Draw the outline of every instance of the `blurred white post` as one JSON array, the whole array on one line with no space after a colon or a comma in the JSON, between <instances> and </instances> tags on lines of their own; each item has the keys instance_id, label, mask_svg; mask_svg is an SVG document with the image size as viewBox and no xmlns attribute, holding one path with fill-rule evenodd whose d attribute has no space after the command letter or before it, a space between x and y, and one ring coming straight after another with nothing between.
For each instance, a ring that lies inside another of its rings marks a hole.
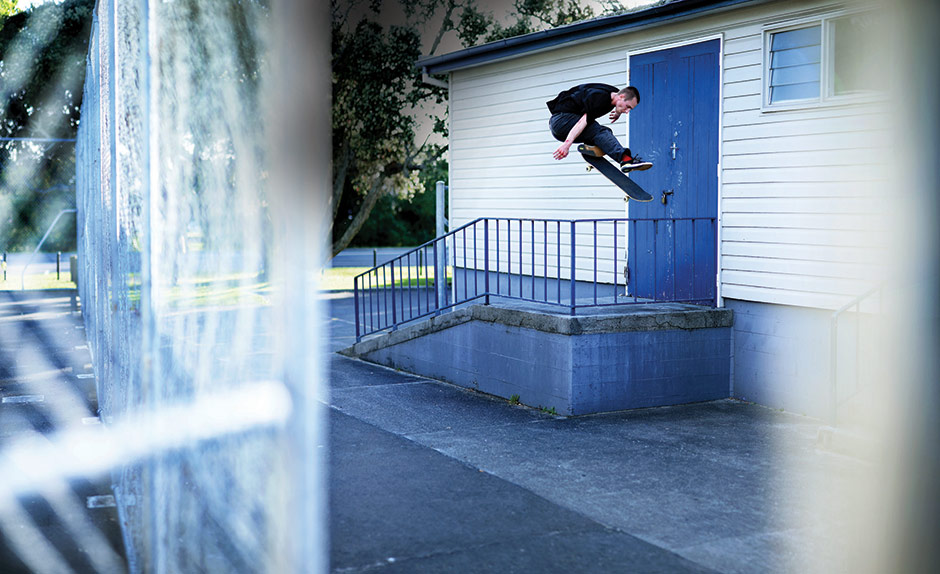
<instances>
[{"instance_id":1,"label":"blurred white post","mask_svg":"<svg viewBox=\"0 0 940 574\"><path fill-rule=\"evenodd\" d=\"M293 407L288 423L288 453L291 493L285 498L291 502L284 560L277 571L295 574L328 571L326 486L328 389L323 383L326 374L321 300L319 292L319 272L326 263L331 163L330 126L330 88L329 81L331 61L328 23L331 19L325 3L302 0L283 0L274 3L276 44L272 103L273 149L280 152L275 158L275 214L281 224L277 240L277 262L281 267L279 278L283 286L283 296L278 307L285 383L292 398Z\"/></svg>"}]
</instances>

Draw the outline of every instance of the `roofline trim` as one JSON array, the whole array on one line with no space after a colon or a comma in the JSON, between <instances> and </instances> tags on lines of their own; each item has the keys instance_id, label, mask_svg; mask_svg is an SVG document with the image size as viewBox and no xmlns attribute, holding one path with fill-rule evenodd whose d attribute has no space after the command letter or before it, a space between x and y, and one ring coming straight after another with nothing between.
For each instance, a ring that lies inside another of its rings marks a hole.
<instances>
[{"instance_id":1,"label":"roofline trim","mask_svg":"<svg viewBox=\"0 0 940 574\"><path fill-rule=\"evenodd\" d=\"M731 8L743 4L760 4L761 0L676 0L638 11L584 21L548 30L541 31L497 41L437 56L423 57L415 64L429 74L440 74L548 49L561 45L620 33L643 26L655 25L679 18L698 15L702 13Z\"/></svg>"}]
</instances>

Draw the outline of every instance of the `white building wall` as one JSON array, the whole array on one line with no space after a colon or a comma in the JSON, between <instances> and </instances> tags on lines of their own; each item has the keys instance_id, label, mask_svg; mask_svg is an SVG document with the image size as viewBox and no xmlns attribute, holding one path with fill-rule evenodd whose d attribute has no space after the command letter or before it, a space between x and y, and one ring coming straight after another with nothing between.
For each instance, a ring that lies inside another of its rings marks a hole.
<instances>
[{"instance_id":1,"label":"white building wall","mask_svg":"<svg viewBox=\"0 0 940 574\"><path fill-rule=\"evenodd\" d=\"M573 153L563 161L553 160L552 153L558 145L548 130L549 113L545 103L562 90L584 82L603 82L622 87L626 79L626 65L623 50L604 49L592 51L565 49L455 73L452 86L450 155L451 217L456 224L484 216L494 216L554 219L624 217L623 194L601 175L585 173L586 163ZM622 139L625 135L625 124L622 119L614 129Z\"/></svg>"},{"instance_id":2,"label":"white building wall","mask_svg":"<svg viewBox=\"0 0 940 574\"><path fill-rule=\"evenodd\" d=\"M826 105L814 109L770 112L761 110L763 25L836 12L838 8L821 3L787 3L762 7L767 16L736 26L729 26L725 34L721 188L721 285L724 298L833 309L881 281L881 259L886 255L886 225L878 194L890 189L885 159L890 152L892 120L884 102L867 102L850 105Z\"/></svg>"},{"instance_id":3,"label":"white building wall","mask_svg":"<svg viewBox=\"0 0 940 574\"><path fill-rule=\"evenodd\" d=\"M550 134L548 126L550 114L545 103L559 92L580 83L605 82L622 88L626 79L626 64L623 50L609 44L605 46L586 45L578 48L567 48L455 73L452 80L450 156L450 220L452 229L480 217L495 217L558 220L616 218L625 218L624 194L599 173L586 172L587 165L574 150L565 160L555 160L551 155L559 144ZM614 263L612 226L602 226L598 237L600 266L599 281L611 283ZM591 266L594 238L587 236L588 226L580 226L578 233L578 278L593 276ZM503 255L523 264L522 273L530 273L531 235L524 232L522 254ZM556 239L549 228L547 252L552 259L556 253ZM563 269L570 268L566 234L562 243ZM612 128L622 140L626 135L626 123L622 120ZM620 237L616 259L624 261L622 228ZM542 234L535 236L537 254L542 253ZM571 233L566 225L561 233Z\"/></svg>"},{"instance_id":4,"label":"white building wall","mask_svg":"<svg viewBox=\"0 0 940 574\"><path fill-rule=\"evenodd\" d=\"M623 194L598 173L588 173L576 153L559 162L550 156L558 144L549 133L547 102L563 89L585 82L605 82L619 87L628 83L627 53L669 46L719 34L723 36L720 190L720 294L723 298L835 309L879 279L878 264L886 237L878 206L887 181L885 170L874 165L891 145L890 119L879 104L829 106L800 111L761 112L762 26L837 10L830 2L787 0L657 26L453 72L451 93L450 186L452 228L480 217L512 217L566 219L625 217ZM629 144L626 121L615 123L615 133ZM602 250L603 269L611 256Z\"/></svg>"}]
</instances>

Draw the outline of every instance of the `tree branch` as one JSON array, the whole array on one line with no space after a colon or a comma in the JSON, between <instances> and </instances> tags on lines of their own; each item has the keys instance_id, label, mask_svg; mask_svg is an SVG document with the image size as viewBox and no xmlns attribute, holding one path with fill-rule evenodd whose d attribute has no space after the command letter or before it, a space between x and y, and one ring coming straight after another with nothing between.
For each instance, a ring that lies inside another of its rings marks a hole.
<instances>
[{"instance_id":1,"label":"tree branch","mask_svg":"<svg viewBox=\"0 0 940 574\"><path fill-rule=\"evenodd\" d=\"M428 55L434 55L435 52L444 34L451 29L447 25L447 23L452 21L450 19L456 5L454 0L449 0L443 21L436 37L433 42Z\"/></svg>"},{"instance_id":2,"label":"tree branch","mask_svg":"<svg viewBox=\"0 0 940 574\"><path fill-rule=\"evenodd\" d=\"M348 247L369 217L383 190L385 175L379 175L366 196L358 212L349 225L339 240L333 242L332 247L332 253L331 257L334 257Z\"/></svg>"},{"instance_id":3,"label":"tree branch","mask_svg":"<svg viewBox=\"0 0 940 574\"><path fill-rule=\"evenodd\" d=\"M381 195L384 182L388 177L414 169L421 170L425 169L427 165L439 159L447 150L449 146L441 146L432 154L427 157L420 163L413 163L414 155L410 155L402 162L395 162L388 164L376 178L360 206L359 210L339 240L334 241L332 245L332 258L339 253L348 247L370 216L372 211ZM423 146L414 152L416 153L421 150Z\"/></svg>"}]
</instances>

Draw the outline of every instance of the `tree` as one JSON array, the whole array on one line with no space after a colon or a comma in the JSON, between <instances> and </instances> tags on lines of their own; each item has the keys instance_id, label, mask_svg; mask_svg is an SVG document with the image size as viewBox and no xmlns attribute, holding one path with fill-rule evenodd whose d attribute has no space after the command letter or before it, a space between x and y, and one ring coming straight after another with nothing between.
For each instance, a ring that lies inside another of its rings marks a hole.
<instances>
[{"instance_id":1,"label":"tree","mask_svg":"<svg viewBox=\"0 0 940 574\"><path fill-rule=\"evenodd\" d=\"M582 6L578 0L515 0L506 18L498 18L491 12L481 10L473 0L407 0L400 6L405 19L401 25L387 26L378 23L382 13L382 0L348 0L332 0L332 49L333 237L332 254L336 255L348 246L367 220L382 196L412 197L418 189L421 171L436 163L447 150L447 146L430 141L416 142L416 133L419 123L415 112L424 104L446 105L447 89L425 83L413 63L423 54L434 55L449 33L464 47L570 23L593 16L592 8ZM432 119L435 133L446 137L446 112ZM436 32L425 39L431 44L424 51L418 30L434 25Z\"/></svg>"},{"instance_id":2,"label":"tree","mask_svg":"<svg viewBox=\"0 0 940 574\"><path fill-rule=\"evenodd\" d=\"M0 0L0 29L2 29L5 19L11 15L15 14L18 10L17 5L17 0Z\"/></svg>"},{"instance_id":3,"label":"tree","mask_svg":"<svg viewBox=\"0 0 940 574\"><path fill-rule=\"evenodd\" d=\"M338 19L334 10L333 31L333 113L332 117L333 177L334 255L346 247L364 223L381 195L389 193L413 194L417 185L417 173L428 155L441 154L428 146L415 144L416 119L405 112L428 95L428 89L420 87L420 77L413 64L420 54L420 40L415 29L397 26L385 29L375 21L362 19L351 29L344 29L342 16ZM339 217L341 206L356 213L351 217Z\"/></svg>"},{"instance_id":4,"label":"tree","mask_svg":"<svg viewBox=\"0 0 940 574\"><path fill-rule=\"evenodd\" d=\"M0 249L9 250L34 246L41 229L61 207L74 206L74 143L55 141L75 138L79 121L87 50L95 0L67 0L59 4L45 4L23 12L15 12L16 1L0 0L0 138L0 243ZM52 240L50 248L74 248L74 229L65 230Z\"/></svg>"}]
</instances>

